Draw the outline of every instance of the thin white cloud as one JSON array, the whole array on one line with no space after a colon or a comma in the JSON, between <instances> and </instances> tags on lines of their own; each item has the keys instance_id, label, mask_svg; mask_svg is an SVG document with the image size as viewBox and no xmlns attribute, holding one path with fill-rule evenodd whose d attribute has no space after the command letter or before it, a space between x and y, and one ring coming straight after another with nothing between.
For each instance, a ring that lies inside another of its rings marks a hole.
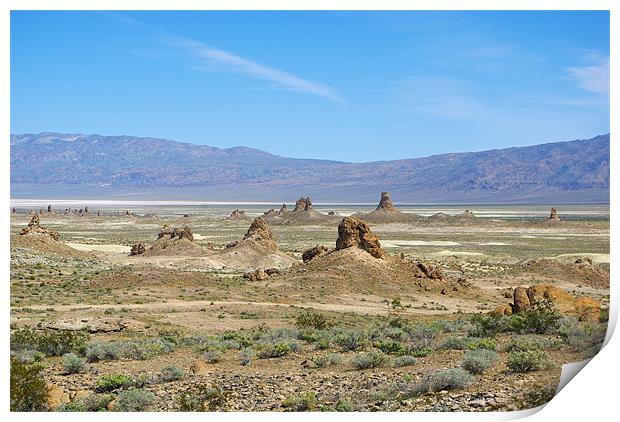
<instances>
[{"instance_id":1,"label":"thin white cloud","mask_svg":"<svg viewBox=\"0 0 620 422\"><path fill-rule=\"evenodd\" d=\"M609 87L610 75L609 70L610 64L609 57L604 57L599 59L597 63L593 65L574 67L570 67L566 69L570 78L574 81L579 88L584 90L590 92L606 96L609 96Z\"/></svg>"},{"instance_id":2,"label":"thin white cloud","mask_svg":"<svg viewBox=\"0 0 620 422\"><path fill-rule=\"evenodd\" d=\"M267 81L287 90L311 94L326 98L343 106L346 102L337 94L336 90L329 86L321 83L304 79L284 71L270 67L242 57L230 52L214 48L196 40L183 37L170 37L167 42L171 45L184 49L191 54L195 62L191 67L196 70L207 71L228 71L248 76L257 79Z\"/></svg>"}]
</instances>

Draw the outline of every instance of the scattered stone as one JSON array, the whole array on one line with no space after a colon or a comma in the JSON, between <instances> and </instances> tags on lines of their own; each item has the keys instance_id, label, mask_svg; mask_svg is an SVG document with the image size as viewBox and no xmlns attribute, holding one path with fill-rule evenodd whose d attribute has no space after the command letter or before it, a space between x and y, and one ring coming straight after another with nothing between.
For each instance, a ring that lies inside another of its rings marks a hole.
<instances>
[{"instance_id":1,"label":"scattered stone","mask_svg":"<svg viewBox=\"0 0 620 422\"><path fill-rule=\"evenodd\" d=\"M265 280L270 276L262 269L256 269L256 270L249 272L245 273L242 277L249 279L249 281L260 281Z\"/></svg>"},{"instance_id":2,"label":"scattered stone","mask_svg":"<svg viewBox=\"0 0 620 422\"><path fill-rule=\"evenodd\" d=\"M416 262L415 265L430 279L443 279L443 271L439 265L434 265L430 263L426 262Z\"/></svg>"},{"instance_id":3,"label":"scattered stone","mask_svg":"<svg viewBox=\"0 0 620 422\"><path fill-rule=\"evenodd\" d=\"M328 253L329 249L326 247L322 245L318 245L314 247L303 252L302 257L303 262L308 262L313 259L324 255Z\"/></svg>"},{"instance_id":4,"label":"scattered stone","mask_svg":"<svg viewBox=\"0 0 620 422\"><path fill-rule=\"evenodd\" d=\"M146 251L146 247L142 243L138 243L133 245L130 252L130 255L137 255L142 254Z\"/></svg>"}]
</instances>

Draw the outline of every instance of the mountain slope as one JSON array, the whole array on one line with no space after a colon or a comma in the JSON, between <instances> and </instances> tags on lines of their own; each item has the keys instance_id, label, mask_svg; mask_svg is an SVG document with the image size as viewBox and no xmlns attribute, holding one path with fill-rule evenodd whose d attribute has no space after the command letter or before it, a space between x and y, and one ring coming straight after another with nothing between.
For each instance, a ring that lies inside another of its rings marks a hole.
<instances>
[{"instance_id":1,"label":"mountain slope","mask_svg":"<svg viewBox=\"0 0 620 422\"><path fill-rule=\"evenodd\" d=\"M11 181L13 197L42 196L55 197L99 195L109 197L156 197L162 195L172 199L221 200L289 200L302 194L312 194L315 200L347 202L356 201L374 201L381 190L392 190L397 201L417 203L462 202L576 202L609 202L609 134L590 139L478 152L446 154L423 158L360 163L284 158L263 151L242 147L224 149L154 138L44 133L39 134L11 135Z\"/></svg>"}]
</instances>

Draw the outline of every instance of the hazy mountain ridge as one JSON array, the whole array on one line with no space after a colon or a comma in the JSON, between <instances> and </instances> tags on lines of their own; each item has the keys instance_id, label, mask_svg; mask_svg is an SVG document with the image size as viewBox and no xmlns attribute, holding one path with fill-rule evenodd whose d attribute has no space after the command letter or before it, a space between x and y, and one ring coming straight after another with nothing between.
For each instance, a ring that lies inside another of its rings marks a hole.
<instances>
[{"instance_id":1,"label":"hazy mountain ridge","mask_svg":"<svg viewBox=\"0 0 620 422\"><path fill-rule=\"evenodd\" d=\"M360 163L288 158L245 147L223 149L155 138L47 133L37 134L11 135L11 180L13 197L31 196L38 188L48 196L58 184L58 192L88 190L95 186L107 186L101 195L108 195L166 191L170 195L188 192L214 200L278 200L284 195L313 193L317 199L348 201L364 201L377 197L379 190L392 190L397 201L424 203L451 201L480 202L543 201L547 199L562 202L562 198L582 198L587 202L609 202L609 134L590 139L466 153L451 153L422 158Z\"/></svg>"}]
</instances>

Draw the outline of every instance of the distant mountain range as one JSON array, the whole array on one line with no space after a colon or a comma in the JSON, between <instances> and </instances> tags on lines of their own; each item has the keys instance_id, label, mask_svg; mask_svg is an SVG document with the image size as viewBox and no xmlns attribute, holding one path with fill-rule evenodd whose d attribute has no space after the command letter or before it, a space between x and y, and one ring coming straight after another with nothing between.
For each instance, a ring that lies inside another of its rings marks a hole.
<instances>
[{"instance_id":1,"label":"distant mountain range","mask_svg":"<svg viewBox=\"0 0 620 422\"><path fill-rule=\"evenodd\" d=\"M311 196L314 202L375 202L381 191L390 191L395 202L412 204L469 203L540 203L544 204L609 202L610 136L606 134L591 139L476 152L443 154L423 158L357 163L280 157L260 150L243 147L225 149L155 138L49 133L10 135L11 193L13 198L155 199L166 200L253 201L292 202L300 196Z\"/></svg>"}]
</instances>

